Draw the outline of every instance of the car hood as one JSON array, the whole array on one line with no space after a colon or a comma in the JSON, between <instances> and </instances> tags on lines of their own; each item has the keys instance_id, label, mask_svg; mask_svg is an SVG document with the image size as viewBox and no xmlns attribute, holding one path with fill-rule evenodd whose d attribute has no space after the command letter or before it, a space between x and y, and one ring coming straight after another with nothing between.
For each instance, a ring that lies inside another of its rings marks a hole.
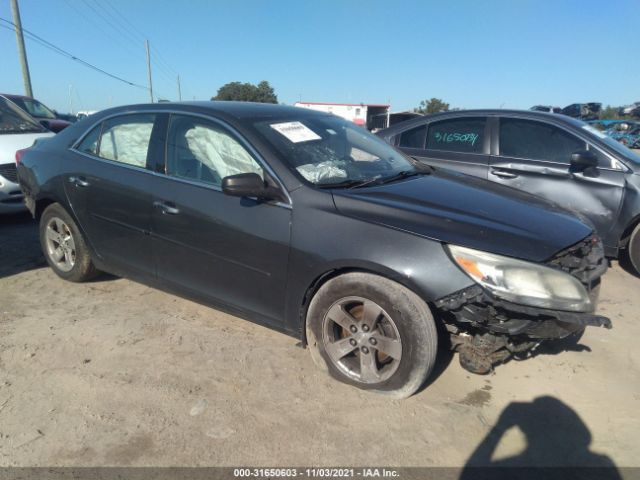
<instances>
[{"instance_id":1,"label":"car hood","mask_svg":"<svg viewBox=\"0 0 640 480\"><path fill-rule=\"evenodd\" d=\"M31 133L9 134L0 134L0 164L13 163L15 162L15 154L17 150L24 149L32 146L37 139L51 137L55 135L50 132L43 132L41 133Z\"/></svg>"},{"instance_id":2,"label":"car hood","mask_svg":"<svg viewBox=\"0 0 640 480\"><path fill-rule=\"evenodd\" d=\"M548 260L557 252L578 242L590 234L592 229L565 211L539 198L508 187L466 175L440 171L432 174L380 186L358 189L336 189L332 191L336 207L341 213L440 241L537 262Z\"/></svg>"}]
</instances>

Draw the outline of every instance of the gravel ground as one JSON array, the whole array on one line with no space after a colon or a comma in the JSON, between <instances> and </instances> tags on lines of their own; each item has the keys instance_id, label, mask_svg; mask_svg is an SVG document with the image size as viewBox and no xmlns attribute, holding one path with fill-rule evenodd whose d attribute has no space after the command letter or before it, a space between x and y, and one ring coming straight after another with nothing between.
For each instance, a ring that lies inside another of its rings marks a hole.
<instances>
[{"instance_id":1,"label":"gravel ground","mask_svg":"<svg viewBox=\"0 0 640 480\"><path fill-rule=\"evenodd\" d=\"M27 216L0 219L0 466L73 466L134 465L177 466L242 465L287 466L319 465L460 466L467 464L596 465L639 466L640 352L635 342L640 336L640 281L615 263L603 282L600 312L613 318L614 330L589 328L576 346L550 345L528 360L501 365L489 376L472 376L459 366L457 357L442 351L431 384L409 400L392 401L337 383L316 370L306 350L296 347L297 340L189 301L121 278L103 277L89 284L70 284L59 279L45 265L38 246L36 226Z\"/></svg>"}]
</instances>

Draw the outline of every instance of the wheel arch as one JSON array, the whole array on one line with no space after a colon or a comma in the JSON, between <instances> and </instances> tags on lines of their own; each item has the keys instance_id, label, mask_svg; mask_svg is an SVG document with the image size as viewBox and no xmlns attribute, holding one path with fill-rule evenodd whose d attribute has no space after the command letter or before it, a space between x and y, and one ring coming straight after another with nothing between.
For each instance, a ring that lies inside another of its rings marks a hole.
<instances>
[{"instance_id":1,"label":"wheel arch","mask_svg":"<svg viewBox=\"0 0 640 480\"><path fill-rule=\"evenodd\" d=\"M375 265L342 265L326 269L320 274L315 276L313 280L306 289L299 305L298 316L298 324L300 325L299 336L303 346L307 345L306 331L307 313L311 301L320 288L330 280L348 273L366 273L382 277L397 283L408 289L423 299L430 309L432 308L430 302L422 296L417 286L409 278L382 266L373 264Z\"/></svg>"},{"instance_id":2,"label":"wheel arch","mask_svg":"<svg viewBox=\"0 0 640 480\"><path fill-rule=\"evenodd\" d=\"M39 198L35 203L35 208L33 214L34 219L38 220L41 218L42 214L47 207L51 204L58 203L62 205L59 201L50 197Z\"/></svg>"},{"instance_id":3,"label":"wheel arch","mask_svg":"<svg viewBox=\"0 0 640 480\"><path fill-rule=\"evenodd\" d=\"M636 227L640 224L640 214L637 214L632 220L628 222L621 236L618 244L620 249L626 249L627 246L630 239L631 235Z\"/></svg>"},{"instance_id":4,"label":"wheel arch","mask_svg":"<svg viewBox=\"0 0 640 480\"><path fill-rule=\"evenodd\" d=\"M35 200L35 208L33 214L35 220L39 221L46 208L53 204L57 203L74 221L88 248L94 263L98 263L100 261L100 257L96 253L93 247L91 240L89 239L83 226L77 217L74 209L63 200L55 197L55 195L46 195Z\"/></svg>"}]
</instances>

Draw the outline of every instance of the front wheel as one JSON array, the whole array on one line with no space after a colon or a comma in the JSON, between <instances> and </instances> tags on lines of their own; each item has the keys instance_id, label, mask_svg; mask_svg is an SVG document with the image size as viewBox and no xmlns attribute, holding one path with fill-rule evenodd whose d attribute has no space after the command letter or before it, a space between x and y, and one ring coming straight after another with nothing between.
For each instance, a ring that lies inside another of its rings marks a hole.
<instances>
[{"instance_id":1,"label":"front wheel","mask_svg":"<svg viewBox=\"0 0 640 480\"><path fill-rule=\"evenodd\" d=\"M321 287L313 298L308 309L306 326L307 342L314 361L336 379L363 389L385 394L395 398L406 398L417 391L429 375L434 365L437 352L437 332L433 317L426 303L412 291L391 280L368 273L355 272L341 275L328 281Z\"/></svg>"},{"instance_id":2,"label":"front wheel","mask_svg":"<svg viewBox=\"0 0 640 480\"><path fill-rule=\"evenodd\" d=\"M629 260L635 271L636 275L640 275L640 223L634 229L630 237L629 242L627 246L627 252Z\"/></svg>"},{"instance_id":3,"label":"front wheel","mask_svg":"<svg viewBox=\"0 0 640 480\"><path fill-rule=\"evenodd\" d=\"M80 282L88 280L96 276L98 272L91 261L89 250L74 220L59 203L55 203L48 206L43 213L40 220L40 241L47 262L57 275L66 280Z\"/></svg>"}]
</instances>

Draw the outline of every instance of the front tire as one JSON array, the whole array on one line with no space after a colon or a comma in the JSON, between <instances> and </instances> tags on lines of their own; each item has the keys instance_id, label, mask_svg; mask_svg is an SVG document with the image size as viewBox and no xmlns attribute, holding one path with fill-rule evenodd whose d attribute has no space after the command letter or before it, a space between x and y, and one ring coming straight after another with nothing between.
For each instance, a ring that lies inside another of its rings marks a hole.
<instances>
[{"instance_id":1,"label":"front tire","mask_svg":"<svg viewBox=\"0 0 640 480\"><path fill-rule=\"evenodd\" d=\"M97 275L98 271L92 263L89 251L82 235L73 219L60 204L55 203L48 206L44 211L41 217L39 226L40 240L45 259L54 272L63 279L74 282L81 282L89 280Z\"/></svg>"},{"instance_id":2,"label":"front tire","mask_svg":"<svg viewBox=\"0 0 640 480\"><path fill-rule=\"evenodd\" d=\"M635 271L636 275L640 275L640 223L634 229L630 237L629 242L627 246L627 252L630 262L633 267Z\"/></svg>"},{"instance_id":3,"label":"front tire","mask_svg":"<svg viewBox=\"0 0 640 480\"><path fill-rule=\"evenodd\" d=\"M389 279L368 273L354 272L338 276L326 282L313 297L308 309L306 325L307 343L315 363L339 381L361 388L397 398L407 398L419 389L433 369L437 352L437 332L433 317L426 303L412 291Z\"/></svg>"}]
</instances>

